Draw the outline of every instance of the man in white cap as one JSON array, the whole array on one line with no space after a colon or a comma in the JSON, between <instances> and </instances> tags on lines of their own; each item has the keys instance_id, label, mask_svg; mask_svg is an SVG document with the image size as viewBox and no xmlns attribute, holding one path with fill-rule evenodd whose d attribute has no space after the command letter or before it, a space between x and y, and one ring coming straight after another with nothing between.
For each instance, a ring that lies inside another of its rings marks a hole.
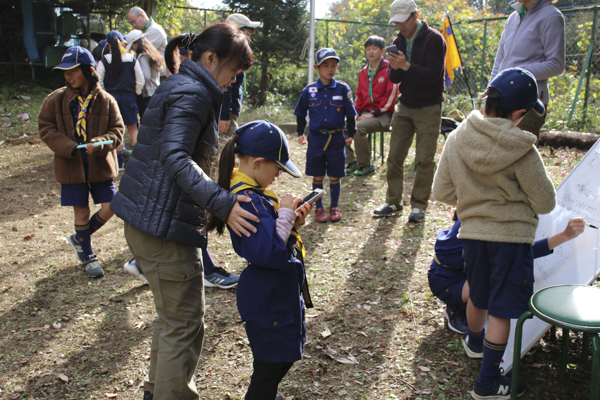
<instances>
[{"instance_id":1,"label":"man in white cap","mask_svg":"<svg viewBox=\"0 0 600 400\"><path fill-rule=\"evenodd\" d=\"M240 114L243 96L243 84L245 76L244 72L237 75L236 80L227 90L224 94L221 110L219 126L219 131L223 133L228 137L233 136L238 126L237 120ZM261 22L256 21L252 21L247 17L241 14L230 14L224 22L234 24L248 35L252 35L257 27L261 26Z\"/></svg>"},{"instance_id":2,"label":"man in white cap","mask_svg":"<svg viewBox=\"0 0 600 400\"><path fill-rule=\"evenodd\" d=\"M142 31L145 35L146 39L150 41L163 57L167 43L167 36L162 26L155 22L152 17L148 17L145 11L139 7L132 7L128 13L127 18L134 29ZM161 77L165 75L165 71L161 71Z\"/></svg>"},{"instance_id":3,"label":"man in white cap","mask_svg":"<svg viewBox=\"0 0 600 400\"><path fill-rule=\"evenodd\" d=\"M421 222L424 218L430 195L436 165L434 160L441 123L441 104L444 99L444 79L446 44L441 34L436 30L428 26L427 22L418 19L419 15L417 7L413 0L396 0L391 6L391 22L400 30L393 42L399 53L388 52L389 67L388 74L391 82L399 83L400 101L396 107L391 124L392 128L386 175L388 186L385 203L374 211L374 216L379 217L400 213L403 209L402 200L404 184L404 163L416 132L417 138L416 156L417 160L417 169L410 202L412 209L409 222Z\"/></svg>"}]
</instances>

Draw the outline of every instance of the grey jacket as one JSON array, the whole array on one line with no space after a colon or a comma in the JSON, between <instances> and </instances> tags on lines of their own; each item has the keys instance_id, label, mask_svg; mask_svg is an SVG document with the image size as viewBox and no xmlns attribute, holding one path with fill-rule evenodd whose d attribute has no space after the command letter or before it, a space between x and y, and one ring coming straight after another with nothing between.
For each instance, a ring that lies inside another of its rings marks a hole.
<instances>
[{"instance_id":1,"label":"grey jacket","mask_svg":"<svg viewBox=\"0 0 600 400\"><path fill-rule=\"evenodd\" d=\"M521 3L516 3L512 6L516 11L511 14L507 20L501 38L492 72L490 77L490 81L501 71L508 68L517 67L523 68L531 72L537 80L539 95L544 104L548 104L549 96L548 79L563 73L565 66L564 19L562 13L548 0L537 0L530 7L524 19L521 21L518 11Z\"/></svg>"},{"instance_id":2,"label":"grey jacket","mask_svg":"<svg viewBox=\"0 0 600 400\"><path fill-rule=\"evenodd\" d=\"M238 197L222 188L211 179L218 152L218 117L223 93L214 78L199 63L186 59L182 63L178 74L171 75L158 88L152 97L144 116L138 135L138 140L120 183L119 190L111 204L113 212L136 229L154 236L183 244L206 248L206 236L203 231L207 210L224 222Z\"/></svg>"}]
</instances>

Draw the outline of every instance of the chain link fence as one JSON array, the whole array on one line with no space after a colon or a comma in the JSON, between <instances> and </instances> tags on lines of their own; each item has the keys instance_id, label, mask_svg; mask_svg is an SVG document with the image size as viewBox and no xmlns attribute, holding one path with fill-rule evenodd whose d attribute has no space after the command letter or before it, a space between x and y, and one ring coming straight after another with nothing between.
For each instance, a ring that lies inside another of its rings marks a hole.
<instances>
[{"instance_id":1,"label":"chain link fence","mask_svg":"<svg viewBox=\"0 0 600 400\"><path fill-rule=\"evenodd\" d=\"M566 61L565 72L559 76L550 79L550 101L545 128L559 130L574 130L592 132L600 131L600 35L598 24L599 5L590 7L562 9L565 19L565 35ZM456 70L453 84L447 88L447 98L444 105L446 113L457 108L466 114L475 107L479 106L475 99L478 93L486 87L490 76L501 35L507 16L467 21L453 21L453 29L462 60L463 68ZM358 72L366 64L363 43L370 35L377 35L383 37L389 46L398 32L394 25L350 21L328 20L318 20L316 48L331 47L337 50L341 59L338 75L353 88L357 88ZM440 22L429 21L434 28L439 29Z\"/></svg>"}]
</instances>

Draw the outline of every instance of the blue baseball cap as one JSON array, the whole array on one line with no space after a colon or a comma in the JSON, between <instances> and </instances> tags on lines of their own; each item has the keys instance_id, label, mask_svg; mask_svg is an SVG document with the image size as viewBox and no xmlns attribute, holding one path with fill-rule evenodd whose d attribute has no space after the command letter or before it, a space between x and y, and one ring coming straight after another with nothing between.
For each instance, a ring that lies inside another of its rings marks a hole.
<instances>
[{"instance_id":1,"label":"blue baseball cap","mask_svg":"<svg viewBox=\"0 0 600 400\"><path fill-rule=\"evenodd\" d=\"M103 40L99 42L98 46L102 47L102 48L106 47L107 43L107 41L108 40L104 39Z\"/></svg>"},{"instance_id":2,"label":"blue baseball cap","mask_svg":"<svg viewBox=\"0 0 600 400\"><path fill-rule=\"evenodd\" d=\"M516 110L523 109L528 110L533 109L534 113L539 117L543 117L544 113L544 104L539 100L538 93L538 87L535 78L531 72L521 68L510 68L502 71L490 82L488 86L497 90L501 96L501 100L496 100L488 98L486 101L504 108L512 110Z\"/></svg>"},{"instance_id":3,"label":"blue baseball cap","mask_svg":"<svg viewBox=\"0 0 600 400\"><path fill-rule=\"evenodd\" d=\"M319 50L316 54L316 66L320 66L322 62L328 59L336 59L337 61L341 61L335 50L330 48L324 48Z\"/></svg>"},{"instance_id":4,"label":"blue baseball cap","mask_svg":"<svg viewBox=\"0 0 600 400\"><path fill-rule=\"evenodd\" d=\"M84 65L95 67L96 63L93 56L90 51L82 47L78 46L74 46L67 49L62 58L61 63L53 69L68 70Z\"/></svg>"},{"instance_id":5,"label":"blue baseball cap","mask_svg":"<svg viewBox=\"0 0 600 400\"><path fill-rule=\"evenodd\" d=\"M113 39L116 37L121 41L125 41L124 37L123 36L119 31L115 30L108 32L106 39L108 43L112 43Z\"/></svg>"},{"instance_id":6,"label":"blue baseball cap","mask_svg":"<svg viewBox=\"0 0 600 400\"><path fill-rule=\"evenodd\" d=\"M241 152L242 154L254 157L262 157L275 162L281 168L295 178L299 178L303 175L294 164L290 161L289 152L289 148L286 137L280 128L272 124L267 120L257 120L246 124L237 129L235 133L239 136L238 143L234 150L236 152Z\"/></svg>"}]
</instances>

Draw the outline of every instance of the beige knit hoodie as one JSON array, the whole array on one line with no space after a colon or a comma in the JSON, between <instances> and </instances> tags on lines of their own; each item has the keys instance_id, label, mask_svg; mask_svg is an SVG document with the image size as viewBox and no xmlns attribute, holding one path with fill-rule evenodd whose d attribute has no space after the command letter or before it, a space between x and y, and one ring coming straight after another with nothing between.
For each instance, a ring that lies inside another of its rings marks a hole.
<instances>
[{"instance_id":1,"label":"beige knit hoodie","mask_svg":"<svg viewBox=\"0 0 600 400\"><path fill-rule=\"evenodd\" d=\"M480 112L475 110L467 118L448 138L444 147L434 180L433 193L437 200L457 207L457 213L462 223L458 238L499 242L522 243L533 244L538 223L537 215L551 212L555 206L555 189L546 172L541 158L535 146L536 137L532 134L515 127L510 120L499 118L484 118Z\"/></svg>"}]
</instances>

